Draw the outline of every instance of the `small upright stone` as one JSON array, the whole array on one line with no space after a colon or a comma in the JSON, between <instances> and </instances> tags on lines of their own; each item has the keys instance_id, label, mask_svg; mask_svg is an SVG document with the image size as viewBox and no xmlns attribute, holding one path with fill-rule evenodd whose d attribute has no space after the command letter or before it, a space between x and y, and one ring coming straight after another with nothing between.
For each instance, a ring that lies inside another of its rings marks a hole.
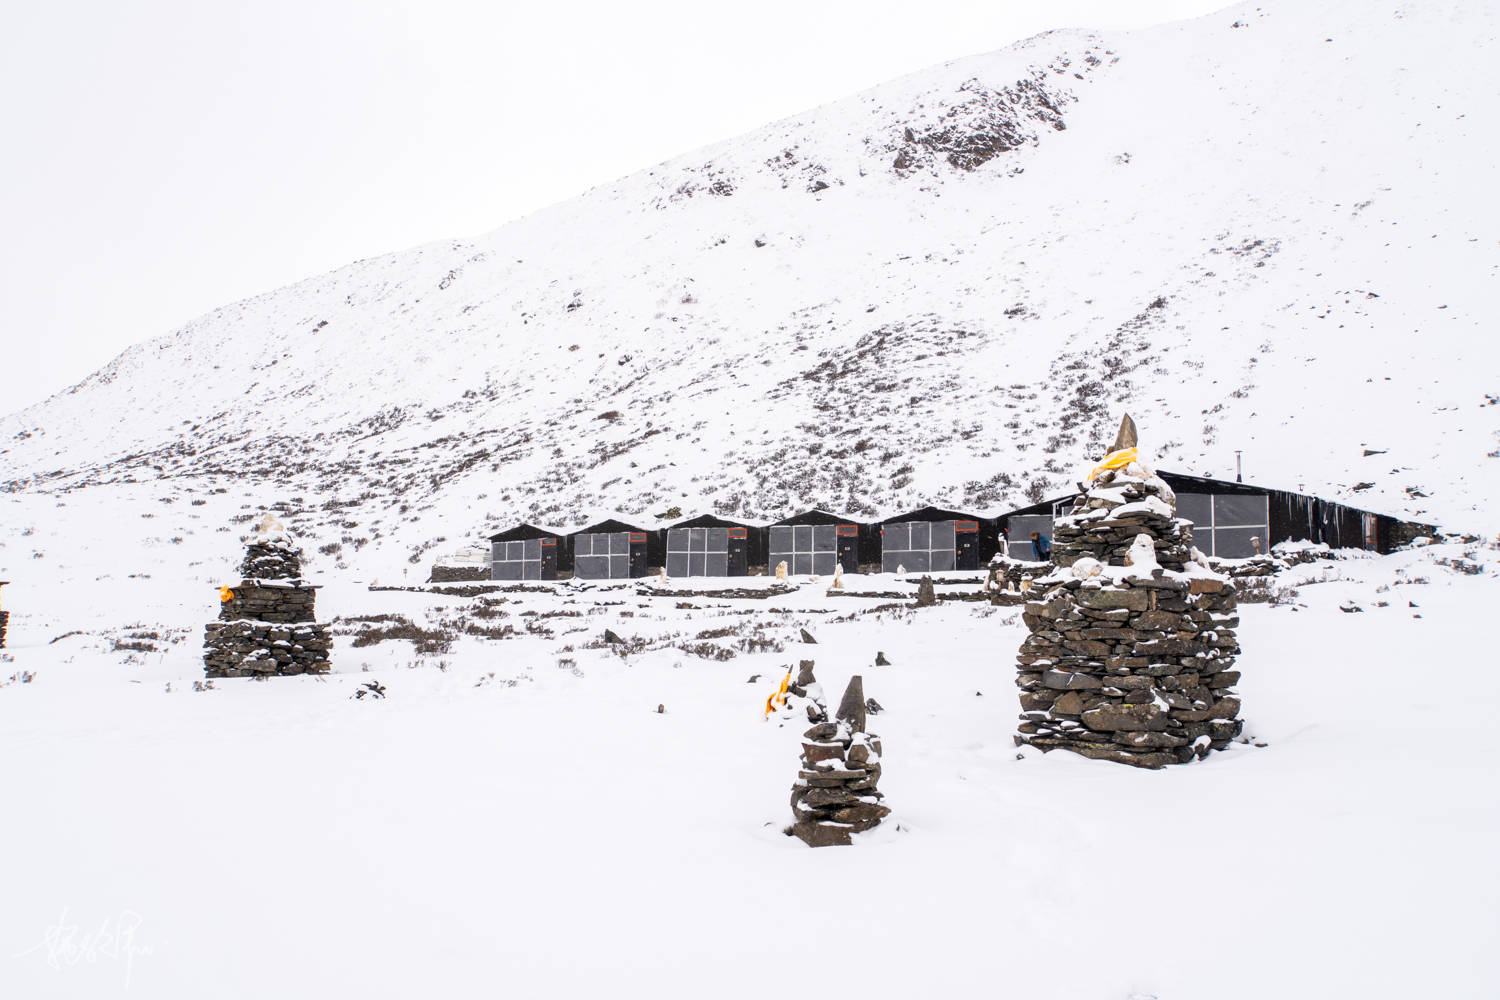
<instances>
[{"instance_id":1,"label":"small upright stone","mask_svg":"<svg viewBox=\"0 0 1500 1000\"><path fill-rule=\"evenodd\" d=\"M915 604L919 607L926 607L936 605L936 599L933 579L929 576L925 575L920 578Z\"/></svg>"}]
</instances>

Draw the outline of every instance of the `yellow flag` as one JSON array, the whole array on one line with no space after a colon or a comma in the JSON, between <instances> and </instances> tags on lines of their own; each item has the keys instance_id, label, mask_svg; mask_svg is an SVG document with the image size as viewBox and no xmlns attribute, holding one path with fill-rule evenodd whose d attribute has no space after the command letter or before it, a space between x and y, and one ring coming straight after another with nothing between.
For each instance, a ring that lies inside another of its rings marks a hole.
<instances>
[{"instance_id":1,"label":"yellow flag","mask_svg":"<svg viewBox=\"0 0 1500 1000\"><path fill-rule=\"evenodd\" d=\"M1103 472L1122 468L1138 459L1138 449L1133 447L1113 452L1107 455L1104 460L1091 471L1088 476L1089 481L1093 481Z\"/></svg>"},{"instance_id":2,"label":"yellow flag","mask_svg":"<svg viewBox=\"0 0 1500 1000\"><path fill-rule=\"evenodd\" d=\"M780 683L778 690L768 697L765 709L765 716L769 716L778 704L784 705L793 668L789 667L786 675Z\"/></svg>"}]
</instances>

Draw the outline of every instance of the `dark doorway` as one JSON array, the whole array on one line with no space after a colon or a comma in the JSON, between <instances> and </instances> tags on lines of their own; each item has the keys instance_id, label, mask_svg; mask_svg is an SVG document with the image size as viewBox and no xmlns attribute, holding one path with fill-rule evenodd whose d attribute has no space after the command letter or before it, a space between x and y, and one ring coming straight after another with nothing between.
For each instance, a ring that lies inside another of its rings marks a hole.
<instances>
[{"instance_id":1,"label":"dark doorway","mask_svg":"<svg viewBox=\"0 0 1500 1000\"><path fill-rule=\"evenodd\" d=\"M954 524L956 557L955 566L956 570L976 570L980 568L979 542L979 523L973 520L956 520Z\"/></svg>"},{"instance_id":2,"label":"dark doorway","mask_svg":"<svg viewBox=\"0 0 1500 1000\"><path fill-rule=\"evenodd\" d=\"M749 572L749 552L748 531L744 528L729 528L727 541L728 561L727 576L747 576Z\"/></svg>"}]
</instances>

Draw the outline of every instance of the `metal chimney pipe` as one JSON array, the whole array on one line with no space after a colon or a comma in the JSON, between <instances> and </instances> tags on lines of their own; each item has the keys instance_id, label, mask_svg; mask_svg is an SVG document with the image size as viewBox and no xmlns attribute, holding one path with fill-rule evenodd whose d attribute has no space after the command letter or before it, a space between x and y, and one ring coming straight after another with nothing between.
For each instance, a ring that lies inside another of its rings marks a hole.
<instances>
[{"instance_id":1,"label":"metal chimney pipe","mask_svg":"<svg viewBox=\"0 0 1500 1000\"><path fill-rule=\"evenodd\" d=\"M1241 450L1236 450L1236 482L1243 482L1241 467Z\"/></svg>"}]
</instances>

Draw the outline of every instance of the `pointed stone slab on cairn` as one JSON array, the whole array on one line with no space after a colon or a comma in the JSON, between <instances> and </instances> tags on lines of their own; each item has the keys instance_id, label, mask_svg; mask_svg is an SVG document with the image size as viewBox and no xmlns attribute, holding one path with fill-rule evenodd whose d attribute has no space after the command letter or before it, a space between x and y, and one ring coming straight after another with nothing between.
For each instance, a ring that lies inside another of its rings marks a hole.
<instances>
[{"instance_id":1,"label":"pointed stone slab on cairn","mask_svg":"<svg viewBox=\"0 0 1500 1000\"><path fill-rule=\"evenodd\" d=\"M246 554L240 566L243 578L237 586L221 588L219 621L205 625L205 675L211 678L226 677L289 675L328 672L331 641L327 628L315 622L316 587L301 579L301 552L285 529L268 514L246 537Z\"/></svg>"},{"instance_id":2,"label":"pointed stone slab on cairn","mask_svg":"<svg viewBox=\"0 0 1500 1000\"><path fill-rule=\"evenodd\" d=\"M1209 569L1192 548L1191 522L1175 517L1175 495L1140 457L1122 468L1102 470L1053 528L1053 557L1058 568L1038 582L1022 616L1030 631L1017 656L1022 713L1016 742L1149 768L1188 762L1225 746L1241 733L1240 703L1232 688L1240 676L1233 668L1238 652L1236 595L1231 581ZM1134 422L1123 420L1114 450L1136 446Z\"/></svg>"},{"instance_id":3,"label":"pointed stone slab on cairn","mask_svg":"<svg viewBox=\"0 0 1500 1000\"><path fill-rule=\"evenodd\" d=\"M804 733L798 778L792 790L791 801L794 822L787 832L812 847L850 845L853 834L876 827L890 812L876 786L881 773L882 743L878 736L864 732L865 711L861 676L854 675L842 698L836 720L814 725Z\"/></svg>"},{"instance_id":4,"label":"pointed stone slab on cairn","mask_svg":"<svg viewBox=\"0 0 1500 1000\"><path fill-rule=\"evenodd\" d=\"M1115 452L1138 447L1138 434L1136 426L1129 414L1124 414L1114 444L1110 451Z\"/></svg>"},{"instance_id":5,"label":"pointed stone slab on cairn","mask_svg":"<svg viewBox=\"0 0 1500 1000\"><path fill-rule=\"evenodd\" d=\"M827 721L827 713L822 687L814 675L815 660L800 660L795 680L789 684L788 691L792 697L806 700L805 709L809 723L819 723Z\"/></svg>"}]
</instances>

